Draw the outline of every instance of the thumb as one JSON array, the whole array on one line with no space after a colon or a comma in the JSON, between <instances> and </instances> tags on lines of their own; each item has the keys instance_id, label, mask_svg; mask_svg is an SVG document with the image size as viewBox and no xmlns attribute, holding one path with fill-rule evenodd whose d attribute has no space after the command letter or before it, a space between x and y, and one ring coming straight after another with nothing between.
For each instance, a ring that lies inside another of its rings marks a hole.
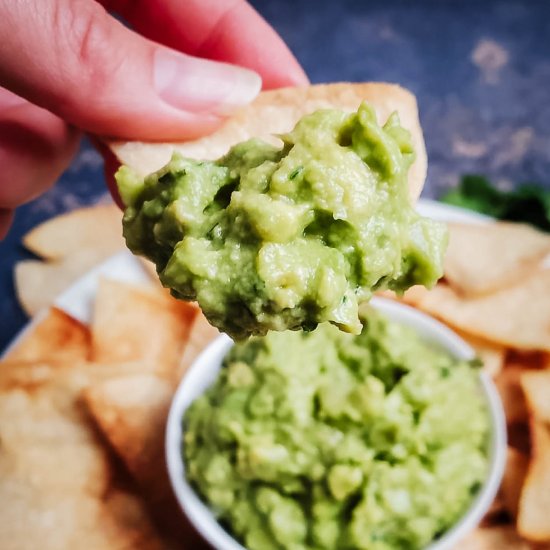
<instances>
[{"instance_id":1,"label":"thumb","mask_svg":"<svg viewBox=\"0 0 550 550\"><path fill-rule=\"evenodd\" d=\"M114 137L148 140L193 138L211 131L234 109L252 100L261 89L261 79L255 72L229 64L201 59L180 53L145 39L122 25L93 0L0 0L0 84L32 102L49 110L70 123L92 133Z\"/></svg>"}]
</instances>

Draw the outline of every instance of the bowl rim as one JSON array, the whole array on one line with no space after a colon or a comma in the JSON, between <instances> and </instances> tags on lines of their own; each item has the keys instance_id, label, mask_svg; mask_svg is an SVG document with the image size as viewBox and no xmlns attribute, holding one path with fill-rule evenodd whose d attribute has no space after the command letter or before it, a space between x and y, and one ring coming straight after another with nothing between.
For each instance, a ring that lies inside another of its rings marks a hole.
<instances>
[{"instance_id":1,"label":"bowl rim","mask_svg":"<svg viewBox=\"0 0 550 550\"><path fill-rule=\"evenodd\" d=\"M188 482L185 475L185 466L182 456L183 445L182 440L183 433L182 418L186 409L214 380L219 370L222 360L234 343L227 335L222 334L207 346L188 369L174 394L167 420L165 440L165 454L171 486L181 509L193 526L205 540L217 550L247 550L232 535L225 530ZM480 490L468 509L459 520L438 539L429 544L424 550L448 550L478 524L496 496L504 472L506 456L506 421L501 401L493 381L484 371L479 373L480 388L487 406L491 429L488 444L488 474ZM432 317L414 308L387 298L376 297L371 300L371 305L391 319L416 329L423 338L434 341L459 359L471 359L475 357L475 351L452 330Z\"/></svg>"}]
</instances>

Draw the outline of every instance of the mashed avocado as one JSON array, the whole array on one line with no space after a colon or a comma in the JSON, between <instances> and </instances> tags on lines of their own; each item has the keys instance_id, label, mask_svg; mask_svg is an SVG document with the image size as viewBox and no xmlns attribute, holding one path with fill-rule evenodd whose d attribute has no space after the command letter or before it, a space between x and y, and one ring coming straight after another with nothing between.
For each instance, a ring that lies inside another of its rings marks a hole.
<instances>
[{"instance_id":1,"label":"mashed avocado","mask_svg":"<svg viewBox=\"0 0 550 550\"><path fill-rule=\"evenodd\" d=\"M397 114L393 114L382 128L378 125L373 108L364 102L355 113L349 114L336 110L321 110L302 118L291 133L281 136L282 148L253 139L234 146L227 155L216 161L197 161L175 155L166 167L144 178L122 166L116 177L125 206L124 234L129 249L154 261L162 283L178 298L197 301L210 322L237 339L274 330L311 329L325 320L348 332L359 333L358 304L369 299L374 290L385 288L401 291L415 284L432 285L442 274L442 257L447 238L444 226L415 214L408 198L407 172L415 157L409 132L400 126Z\"/></svg>"},{"instance_id":2,"label":"mashed avocado","mask_svg":"<svg viewBox=\"0 0 550 550\"><path fill-rule=\"evenodd\" d=\"M262 338L253 338L232 348L214 385L188 409L184 419L185 462L188 478L226 527L250 550L368 550L421 549L452 525L464 513L487 473L488 415L480 394L476 369L469 362L459 362L422 341L411 330L389 321L372 310L360 314L366 323L360 336L348 335L325 323L311 333L297 332L271 333Z\"/></svg>"}]
</instances>

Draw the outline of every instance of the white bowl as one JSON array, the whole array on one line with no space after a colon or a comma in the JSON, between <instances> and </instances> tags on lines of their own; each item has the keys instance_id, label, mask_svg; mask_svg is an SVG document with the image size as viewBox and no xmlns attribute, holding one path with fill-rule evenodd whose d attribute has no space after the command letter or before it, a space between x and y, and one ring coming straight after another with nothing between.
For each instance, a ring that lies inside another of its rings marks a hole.
<instances>
[{"instance_id":1,"label":"white bowl","mask_svg":"<svg viewBox=\"0 0 550 550\"><path fill-rule=\"evenodd\" d=\"M166 435L166 456L171 483L182 510L203 538L218 550L246 550L218 522L210 510L200 499L186 479L184 463L182 459L182 418L189 405L211 385L216 378L224 357L234 343L229 337L222 335L206 348L190 368L177 389L169 414ZM480 389L487 403L490 418L491 434L489 445L489 469L486 481L464 516L438 540L429 545L426 550L446 550L454 546L456 542L477 525L492 503L500 484L504 468L506 452L506 423L501 401L491 380L485 373L480 373ZM387 299L375 298L370 303L391 319L415 329L422 338L435 343L459 359L472 359L475 354L471 347L448 328L432 318L412 308Z\"/></svg>"}]
</instances>

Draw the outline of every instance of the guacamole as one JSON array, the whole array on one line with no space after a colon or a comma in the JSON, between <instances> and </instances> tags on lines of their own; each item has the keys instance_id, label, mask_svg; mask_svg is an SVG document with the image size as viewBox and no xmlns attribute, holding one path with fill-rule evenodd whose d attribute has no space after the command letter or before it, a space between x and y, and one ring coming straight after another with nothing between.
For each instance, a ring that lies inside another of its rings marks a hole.
<instances>
[{"instance_id":1,"label":"guacamole","mask_svg":"<svg viewBox=\"0 0 550 550\"><path fill-rule=\"evenodd\" d=\"M464 513L485 478L487 469L488 414L479 391L477 370L472 364L454 359L422 341L412 331L362 307L361 316L364 326L360 336L347 335L328 324L320 325L314 332L273 332L235 345L227 356L216 382L189 407L184 418L184 458L188 479L230 532L250 550L370 550L421 549L451 526Z\"/></svg>"},{"instance_id":2,"label":"guacamole","mask_svg":"<svg viewBox=\"0 0 550 550\"><path fill-rule=\"evenodd\" d=\"M375 290L386 288L401 291L415 284L433 285L442 274L442 258L447 236L443 225L419 216L408 201L407 172L415 157L409 132L401 127L395 112L382 127L377 123L373 108L365 102L351 115L337 110L321 110L302 118L291 132L281 136L281 148L253 139L237 145L218 161L191 160L175 154L167 166L144 178L123 166L116 175L125 208L123 224L127 246L134 252L154 261L161 281L178 299L197 300L210 323L237 339L273 330L300 329L312 330L318 323L327 321L348 332L359 334L358 304L369 299Z\"/></svg>"}]
</instances>

